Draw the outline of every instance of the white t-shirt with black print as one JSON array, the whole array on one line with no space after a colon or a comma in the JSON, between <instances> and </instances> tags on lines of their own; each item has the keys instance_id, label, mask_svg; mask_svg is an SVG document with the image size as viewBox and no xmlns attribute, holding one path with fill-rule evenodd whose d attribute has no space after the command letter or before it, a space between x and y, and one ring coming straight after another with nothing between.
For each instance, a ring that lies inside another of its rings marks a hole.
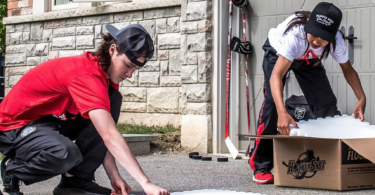
<instances>
[{"instance_id":1,"label":"white t-shirt with black print","mask_svg":"<svg viewBox=\"0 0 375 195\"><path fill-rule=\"evenodd\" d=\"M304 30L304 25L295 25L284 34L284 32L289 25L292 19L297 16L293 15L287 18L286 20L281 23L275 28L271 28L268 35L269 41L271 46L277 51L277 55L281 55L291 61L298 60L303 60L316 58L320 58L323 52L324 48L315 49L308 45L306 34ZM348 61L348 56L347 51L344 40L341 33L337 31L336 38L336 47L334 53L332 44L330 53L335 60L339 63L344 63ZM309 46L309 50L305 53L307 46Z\"/></svg>"}]
</instances>

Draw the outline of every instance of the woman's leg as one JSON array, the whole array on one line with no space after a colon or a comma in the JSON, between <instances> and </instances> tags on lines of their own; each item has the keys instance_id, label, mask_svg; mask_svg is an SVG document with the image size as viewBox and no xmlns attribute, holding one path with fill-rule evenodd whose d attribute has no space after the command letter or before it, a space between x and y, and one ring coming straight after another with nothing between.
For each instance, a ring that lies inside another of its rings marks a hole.
<instances>
[{"instance_id":1,"label":"woman's leg","mask_svg":"<svg viewBox=\"0 0 375 195\"><path fill-rule=\"evenodd\" d=\"M264 43L263 49L265 52L263 61L264 81L264 100L259 114L257 131L257 135L274 135L278 134L277 129L277 123L278 117L276 108L271 92L269 79L270 79L274 66L278 58L275 49L271 47L268 40ZM256 138L255 144L250 153L249 163L251 167L254 171L263 170L270 171L273 167L273 139L262 139ZM282 80L285 85L285 76Z\"/></svg>"},{"instance_id":2,"label":"woman's leg","mask_svg":"<svg viewBox=\"0 0 375 195\"><path fill-rule=\"evenodd\" d=\"M324 68L318 60L310 60L309 65L303 61L297 66L293 68L294 73L299 84L305 96L310 108L316 117L324 117L329 116L340 115L337 106L337 99L333 92ZM297 62L293 64L298 64Z\"/></svg>"}]
</instances>

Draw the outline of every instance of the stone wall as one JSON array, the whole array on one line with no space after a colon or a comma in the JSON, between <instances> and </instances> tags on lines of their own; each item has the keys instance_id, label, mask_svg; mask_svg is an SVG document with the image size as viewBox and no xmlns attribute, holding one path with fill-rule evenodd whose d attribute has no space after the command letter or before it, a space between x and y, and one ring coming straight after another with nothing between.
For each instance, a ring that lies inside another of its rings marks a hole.
<instances>
[{"instance_id":1,"label":"stone wall","mask_svg":"<svg viewBox=\"0 0 375 195\"><path fill-rule=\"evenodd\" d=\"M212 27L211 19L212 15L212 4L210 0L201 1L197 0L182 0L181 31L181 73L182 85L180 94L181 100L181 112L182 116L181 129L181 144L197 151L212 152L212 119L211 110L212 100L211 87L212 59L211 53L212 49L212 39L211 35Z\"/></svg>"},{"instance_id":2,"label":"stone wall","mask_svg":"<svg viewBox=\"0 0 375 195\"><path fill-rule=\"evenodd\" d=\"M200 152L212 152L211 88L212 51L211 24L212 10L211 1L187 0L182 0L181 5L177 6L143 10L137 10L96 15L65 18L45 21L15 23L5 20L7 24L6 54L5 58L6 70L5 85L7 93L24 74L33 67L45 61L55 58L82 54L86 51L93 51L101 40L101 33L105 33L105 24L112 24L120 28L133 23L138 23L144 26L154 40L156 50L153 58L145 67L134 73L132 78L127 79L120 84L120 91L123 95L122 111L119 122L127 122L150 125L162 125L171 124L182 127L182 145Z\"/></svg>"}]
</instances>

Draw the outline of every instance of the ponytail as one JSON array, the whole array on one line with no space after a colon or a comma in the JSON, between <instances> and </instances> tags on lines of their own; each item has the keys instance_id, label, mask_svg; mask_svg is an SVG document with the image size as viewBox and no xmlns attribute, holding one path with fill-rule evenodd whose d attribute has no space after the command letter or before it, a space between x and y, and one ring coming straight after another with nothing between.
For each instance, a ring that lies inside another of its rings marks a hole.
<instances>
[{"instance_id":1,"label":"ponytail","mask_svg":"<svg viewBox=\"0 0 375 195\"><path fill-rule=\"evenodd\" d=\"M117 52L120 54L124 53L123 52L120 48L117 42L109 33L104 33L106 34L102 34L102 40L101 44L97 47L96 51L92 52L93 57L94 56L98 56L99 57L97 61L98 61L104 71L107 72L111 62L111 57L109 53L109 49L113 43L114 44L116 45Z\"/></svg>"}]
</instances>

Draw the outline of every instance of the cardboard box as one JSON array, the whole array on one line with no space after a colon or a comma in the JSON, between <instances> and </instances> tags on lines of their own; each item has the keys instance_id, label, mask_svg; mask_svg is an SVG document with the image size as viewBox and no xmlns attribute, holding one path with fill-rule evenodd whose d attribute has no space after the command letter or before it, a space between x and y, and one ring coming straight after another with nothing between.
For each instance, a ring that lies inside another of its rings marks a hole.
<instances>
[{"instance_id":1,"label":"cardboard box","mask_svg":"<svg viewBox=\"0 0 375 195\"><path fill-rule=\"evenodd\" d=\"M349 190L375 188L375 153L375 138L347 139L334 139L279 135L273 136L268 135L263 136L245 135L238 136L265 139L273 139L274 147L274 176L275 180L274 184L277 186L282 186L308 188L334 190Z\"/></svg>"}]
</instances>

